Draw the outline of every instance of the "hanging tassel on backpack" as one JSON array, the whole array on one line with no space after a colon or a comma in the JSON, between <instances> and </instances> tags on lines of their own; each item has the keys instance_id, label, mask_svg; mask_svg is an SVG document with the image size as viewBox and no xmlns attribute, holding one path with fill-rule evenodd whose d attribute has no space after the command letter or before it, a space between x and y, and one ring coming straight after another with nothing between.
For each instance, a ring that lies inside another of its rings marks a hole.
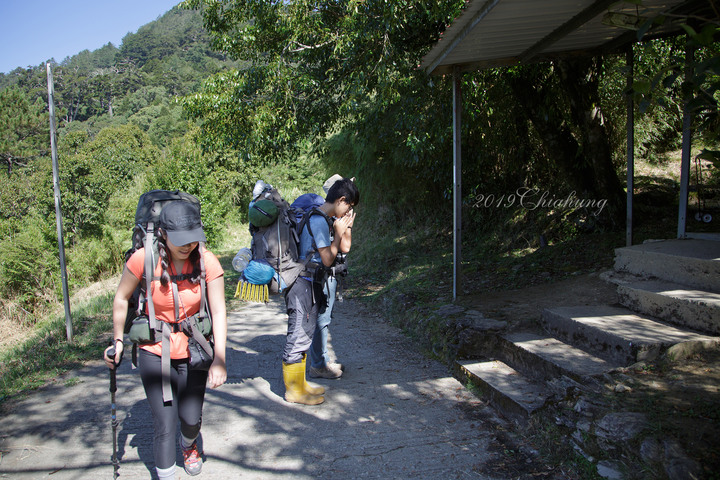
<instances>
[{"instance_id":1,"label":"hanging tassel on backpack","mask_svg":"<svg viewBox=\"0 0 720 480\"><path fill-rule=\"evenodd\" d=\"M235 297L247 302L260 303L267 303L269 300L269 289L267 284L261 285L254 284L249 282L243 278L241 278L236 289Z\"/></svg>"}]
</instances>

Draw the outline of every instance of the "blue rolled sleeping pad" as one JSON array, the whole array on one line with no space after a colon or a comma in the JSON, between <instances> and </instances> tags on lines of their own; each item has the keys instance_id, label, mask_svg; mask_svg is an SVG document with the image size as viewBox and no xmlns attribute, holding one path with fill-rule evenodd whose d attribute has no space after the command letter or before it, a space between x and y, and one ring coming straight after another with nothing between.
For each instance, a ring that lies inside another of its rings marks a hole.
<instances>
[{"instance_id":1,"label":"blue rolled sleeping pad","mask_svg":"<svg viewBox=\"0 0 720 480\"><path fill-rule=\"evenodd\" d=\"M270 283L275 275L275 270L266 260L251 260L243 271L243 277L250 283L258 285L264 285Z\"/></svg>"}]
</instances>

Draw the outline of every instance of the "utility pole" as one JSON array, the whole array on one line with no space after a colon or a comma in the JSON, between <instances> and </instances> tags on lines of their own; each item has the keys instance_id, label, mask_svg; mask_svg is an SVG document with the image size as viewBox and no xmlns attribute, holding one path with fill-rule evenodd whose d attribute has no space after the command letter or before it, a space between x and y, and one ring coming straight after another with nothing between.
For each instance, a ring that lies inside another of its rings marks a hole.
<instances>
[{"instance_id":1,"label":"utility pole","mask_svg":"<svg viewBox=\"0 0 720 480\"><path fill-rule=\"evenodd\" d=\"M54 101L54 86L50 62L46 64L47 73L49 116L53 174L54 194L59 252L64 308L65 312L67 341L72 343L72 319L70 309L66 265L65 260L63 230L62 225L61 202L59 183L59 170L57 156L56 135Z\"/></svg>"}]
</instances>

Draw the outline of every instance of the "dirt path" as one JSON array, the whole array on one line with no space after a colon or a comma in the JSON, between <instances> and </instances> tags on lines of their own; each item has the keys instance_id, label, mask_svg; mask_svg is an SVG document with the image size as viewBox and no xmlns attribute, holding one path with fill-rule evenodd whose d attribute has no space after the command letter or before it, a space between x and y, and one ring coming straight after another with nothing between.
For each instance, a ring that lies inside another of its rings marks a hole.
<instances>
[{"instance_id":1,"label":"dirt path","mask_svg":"<svg viewBox=\"0 0 720 480\"><path fill-rule=\"evenodd\" d=\"M460 300L461 305L481 311L486 316L493 319L507 321L512 330L535 324L539 320L544 309L560 306L570 306L616 304L617 300L616 286L602 279L600 273L591 273L571 277L560 281L544 283L517 290L495 290L490 292L467 296Z\"/></svg>"},{"instance_id":2,"label":"dirt path","mask_svg":"<svg viewBox=\"0 0 720 480\"><path fill-rule=\"evenodd\" d=\"M279 362L287 323L281 298L267 305L248 304L229 315L228 384L207 394L203 421L206 461L201 478L298 479L421 479L508 478L500 472L494 472L493 465L508 465L496 434L505 422L449 375L446 367L417 353L411 341L379 318L363 313L352 301L339 304L334 318L332 344L348 368L342 380L322 381L328 390L325 404L315 407L286 404ZM107 370L99 361L19 401L0 422L0 478L43 479L112 478L111 456L110 399ZM119 371L117 397L119 428L120 479L148 478L153 470L151 422L138 374L131 370L127 356ZM516 455L517 461L528 465L532 460ZM177 478L188 477L181 468Z\"/></svg>"}]
</instances>

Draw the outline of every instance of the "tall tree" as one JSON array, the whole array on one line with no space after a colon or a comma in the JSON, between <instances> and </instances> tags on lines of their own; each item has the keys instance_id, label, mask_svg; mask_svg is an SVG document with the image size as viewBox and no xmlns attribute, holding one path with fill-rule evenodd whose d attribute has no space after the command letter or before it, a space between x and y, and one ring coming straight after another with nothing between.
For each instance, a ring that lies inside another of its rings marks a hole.
<instances>
[{"instance_id":1,"label":"tall tree","mask_svg":"<svg viewBox=\"0 0 720 480\"><path fill-rule=\"evenodd\" d=\"M185 98L186 111L200 120L209 143L234 146L252 158L268 159L294 149L300 139L317 138L336 127L353 136L350 143L361 144L373 155L370 163L392 171L399 165L418 178L417 190L441 192L450 182L447 164L450 143L449 122L439 118L449 115L450 83L443 79L431 79L417 68L422 55L437 40L442 29L465 6L463 1L303 0L280 2L272 0L187 0L185 6L201 8L215 47L246 63L243 69L219 74L207 82L203 91ZM464 127L464 143L470 147L464 173L472 173L469 184L481 185L489 174L508 177L507 185L533 177L518 159L527 155L540 155L533 143L540 137L547 155L561 169L566 184L579 194L607 200L612 219L620 220L625 198L612 161L610 140L605 129L598 93L602 62L597 58L509 71L502 70L466 76L468 113L481 122ZM493 106L508 103L506 96L516 96L536 131L520 126L500 130L496 127L517 121L514 112ZM535 168L547 168L548 162L536 162L527 157L523 160ZM514 94L495 85L509 83L515 86ZM503 97L486 100L489 91ZM473 105L488 105L485 113ZM367 158L367 153L358 153L357 159Z\"/></svg>"},{"instance_id":2,"label":"tall tree","mask_svg":"<svg viewBox=\"0 0 720 480\"><path fill-rule=\"evenodd\" d=\"M299 140L322 135L341 121L345 122L365 117L363 112L392 107L406 92L417 90L418 78L425 75L416 70L423 49L438 38L440 27L449 22L465 2L456 0L336 1L301 0L286 2L267 0L243 1L189 0L183 5L193 8L202 8L206 28L210 31L215 48L242 62L242 67L236 71L221 73L207 82L204 91L186 98L185 105L191 115L202 118L206 139L235 147L258 159L272 158L294 148Z\"/></svg>"},{"instance_id":3,"label":"tall tree","mask_svg":"<svg viewBox=\"0 0 720 480\"><path fill-rule=\"evenodd\" d=\"M10 87L0 91L0 160L7 165L8 175L12 174L14 168L27 166L32 159L47 154L50 141L48 115L45 111L46 105L42 98L38 98L33 102L24 91L16 87Z\"/></svg>"},{"instance_id":4,"label":"tall tree","mask_svg":"<svg viewBox=\"0 0 720 480\"><path fill-rule=\"evenodd\" d=\"M605 220L620 226L623 217L625 201L622 187L613 164L611 143L605 126L606 120L600 107L599 85L602 68L602 57L584 58L519 68L507 75L522 112L531 122L541 139L547 155L563 173L567 184L574 189L579 197L598 201L603 199L607 201L609 215Z\"/></svg>"}]
</instances>

